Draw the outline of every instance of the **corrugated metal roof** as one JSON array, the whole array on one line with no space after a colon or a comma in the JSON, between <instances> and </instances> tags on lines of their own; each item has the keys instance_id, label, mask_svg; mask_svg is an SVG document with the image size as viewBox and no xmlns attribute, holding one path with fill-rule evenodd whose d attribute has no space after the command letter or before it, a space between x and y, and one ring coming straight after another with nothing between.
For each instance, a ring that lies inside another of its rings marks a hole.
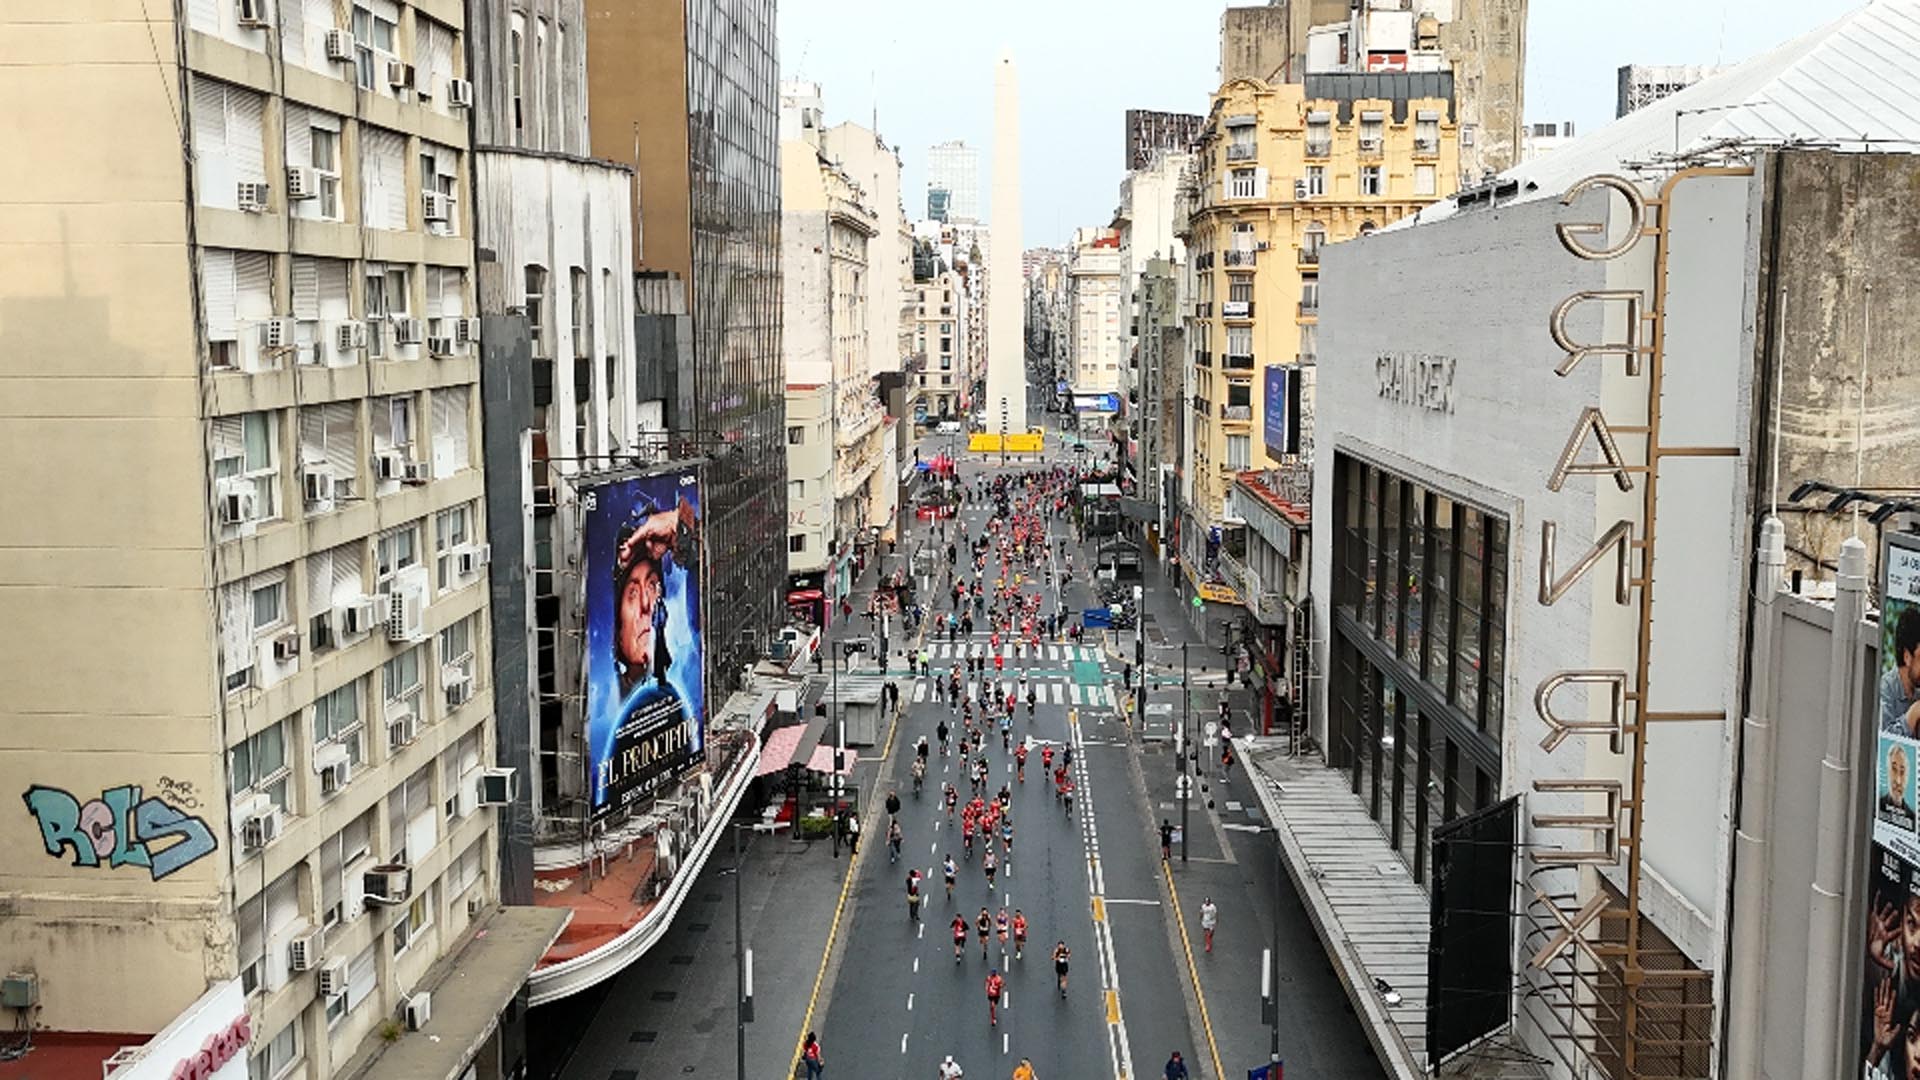
<instances>
[{"instance_id":1,"label":"corrugated metal roof","mask_svg":"<svg viewBox=\"0 0 1920 1080\"><path fill-rule=\"evenodd\" d=\"M1731 140L1768 144L1812 141L1845 150L1920 151L1920 0L1874 0L1840 19L1636 111L1596 131L1507 170L1500 179L1518 182L1519 193L1501 204L1558 196L1574 181L1598 173L1619 171L1624 163L1642 162ZM1456 202L1446 199L1392 225L1389 230L1439 220L1458 212Z\"/></svg>"}]
</instances>

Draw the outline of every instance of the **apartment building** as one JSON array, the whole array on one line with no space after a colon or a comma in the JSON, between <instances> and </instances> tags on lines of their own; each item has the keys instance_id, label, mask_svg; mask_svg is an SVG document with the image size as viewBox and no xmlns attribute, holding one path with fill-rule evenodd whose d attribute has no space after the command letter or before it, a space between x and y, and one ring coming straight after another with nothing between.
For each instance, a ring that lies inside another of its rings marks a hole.
<instances>
[{"instance_id":1,"label":"apartment building","mask_svg":"<svg viewBox=\"0 0 1920 1080\"><path fill-rule=\"evenodd\" d=\"M1103 424L1117 409L1108 406L1110 397L1121 389L1121 366L1130 334L1123 322L1125 268L1122 262L1119 236L1113 229L1077 229L1068 268L1067 301L1070 320L1070 380L1076 407L1086 422Z\"/></svg>"},{"instance_id":2,"label":"apartment building","mask_svg":"<svg viewBox=\"0 0 1920 1080\"><path fill-rule=\"evenodd\" d=\"M980 190L981 164L979 150L961 141L942 141L929 148L926 161L928 196L928 216L942 222L977 222L981 220ZM939 215L934 213L935 192L943 192Z\"/></svg>"},{"instance_id":3,"label":"apartment building","mask_svg":"<svg viewBox=\"0 0 1920 1080\"><path fill-rule=\"evenodd\" d=\"M966 296L966 283L956 271L943 265L928 281L916 282L916 347L926 358L926 366L917 379L931 419L937 422L961 417L968 375L966 359L971 353L970 340L976 334Z\"/></svg>"},{"instance_id":4,"label":"apartment building","mask_svg":"<svg viewBox=\"0 0 1920 1080\"><path fill-rule=\"evenodd\" d=\"M39 44L0 78L16 132L0 200L16 246L0 275L2 438L28 466L8 471L1 531L0 583L12 601L0 674L0 767L35 823L0 840L0 967L34 975L35 1054L63 1042L170 1035L120 1059L172 1053L188 1019L241 1025L251 1076L444 1075L515 1067L494 1025L559 927L559 913L497 908L496 815L520 777L495 763L484 481L479 434L465 15L457 2L196 0L165 11L114 1L51 23L15 11L0 36Z\"/></svg>"},{"instance_id":5,"label":"apartment building","mask_svg":"<svg viewBox=\"0 0 1920 1080\"><path fill-rule=\"evenodd\" d=\"M1229 525L1225 496L1236 472L1268 466L1274 460L1255 444L1255 425L1265 412L1263 369L1277 364L1310 369L1316 360L1319 251L1327 244L1361 237L1450 193L1456 188L1451 76L1439 72L1386 77L1334 72L1287 85L1237 79L1216 93L1191 176L1186 246L1195 275L1188 333L1193 367L1186 441L1192 488L1183 539L1190 573L1208 576L1218 554L1204 540L1212 526Z\"/></svg>"}]
</instances>

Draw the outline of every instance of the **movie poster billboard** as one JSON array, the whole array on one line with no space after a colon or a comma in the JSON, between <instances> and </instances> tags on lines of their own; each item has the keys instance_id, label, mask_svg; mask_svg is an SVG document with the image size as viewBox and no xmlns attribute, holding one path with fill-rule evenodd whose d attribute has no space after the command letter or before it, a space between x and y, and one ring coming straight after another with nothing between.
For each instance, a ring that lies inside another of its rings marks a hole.
<instances>
[{"instance_id":1,"label":"movie poster billboard","mask_svg":"<svg viewBox=\"0 0 1920 1080\"><path fill-rule=\"evenodd\" d=\"M702 571L704 513L697 471L688 469L609 482L582 491L585 557L585 704L590 818L597 820L651 795L700 760L704 742L705 704Z\"/></svg>"},{"instance_id":2,"label":"movie poster billboard","mask_svg":"<svg viewBox=\"0 0 1920 1080\"><path fill-rule=\"evenodd\" d=\"M1920 537L1892 536L1883 554L1879 658L1871 718L1874 734L1871 840L1866 895L1867 908L1861 1040L1865 1077L1906 1080L1920 1072L1920 839L1916 833L1916 774L1920 772Z\"/></svg>"}]
</instances>

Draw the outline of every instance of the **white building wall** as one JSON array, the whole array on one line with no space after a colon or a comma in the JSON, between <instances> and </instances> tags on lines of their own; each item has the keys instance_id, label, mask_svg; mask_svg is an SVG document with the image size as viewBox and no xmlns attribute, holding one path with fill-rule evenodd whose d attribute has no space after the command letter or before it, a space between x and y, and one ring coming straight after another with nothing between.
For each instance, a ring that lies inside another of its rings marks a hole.
<instances>
[{"instance_id":1,"label":"white building wall","mask_svg":"<svg viewBox=\"0 0 1920 1080\"><path fill-rule=\"evenodd\" d=\"M900 161L874 131L856 124L843 123L823 132L822 148L864 191L867 206L877 215L877 233L868 240L866 281L870 371L874 373L900 371L906 355L898 350L902 327L901 282L899 268L905 258L910 282L910 254L903 242L905 216L901 201Z\"/></svg>"},{"instance_id":2,"label":"white building wall","mask_svg":"<svg viewBox=\"0 0 1920 1080\"><path fill-rule=\"evenodd\" d=\"M936 144L929 149L927 157L927 181L929 188L942 187L953 193L948 215L951 220L977 221L981 219L980 194L980 151L961 142L950 141Z\"/></svg>"}]
</instances>

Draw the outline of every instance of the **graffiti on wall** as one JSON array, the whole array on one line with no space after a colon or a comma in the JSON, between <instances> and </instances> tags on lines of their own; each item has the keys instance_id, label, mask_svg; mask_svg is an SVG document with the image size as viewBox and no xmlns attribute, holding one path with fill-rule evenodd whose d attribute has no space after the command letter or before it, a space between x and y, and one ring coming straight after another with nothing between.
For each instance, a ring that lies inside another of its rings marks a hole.
<instances>
[{"instance_id":1,"label":"graffiti on wall","mask_svg":"<svg viewBox=\"0 0 1920 1080\"><path fill-rule=\"evenodd\" d=\"M100 796L83 803L64 789L33 785L22 795L28 811L37 820L45 852L59 858L71 847L74 866L87 868L135 866L148 869L153 880L160 880L213 852L218 845L205 820L160 797L144 796L136 784L102 790ZM166 794L191 808L198 805L189 785L171 781Z\"/></svg>"}]
</instances>

